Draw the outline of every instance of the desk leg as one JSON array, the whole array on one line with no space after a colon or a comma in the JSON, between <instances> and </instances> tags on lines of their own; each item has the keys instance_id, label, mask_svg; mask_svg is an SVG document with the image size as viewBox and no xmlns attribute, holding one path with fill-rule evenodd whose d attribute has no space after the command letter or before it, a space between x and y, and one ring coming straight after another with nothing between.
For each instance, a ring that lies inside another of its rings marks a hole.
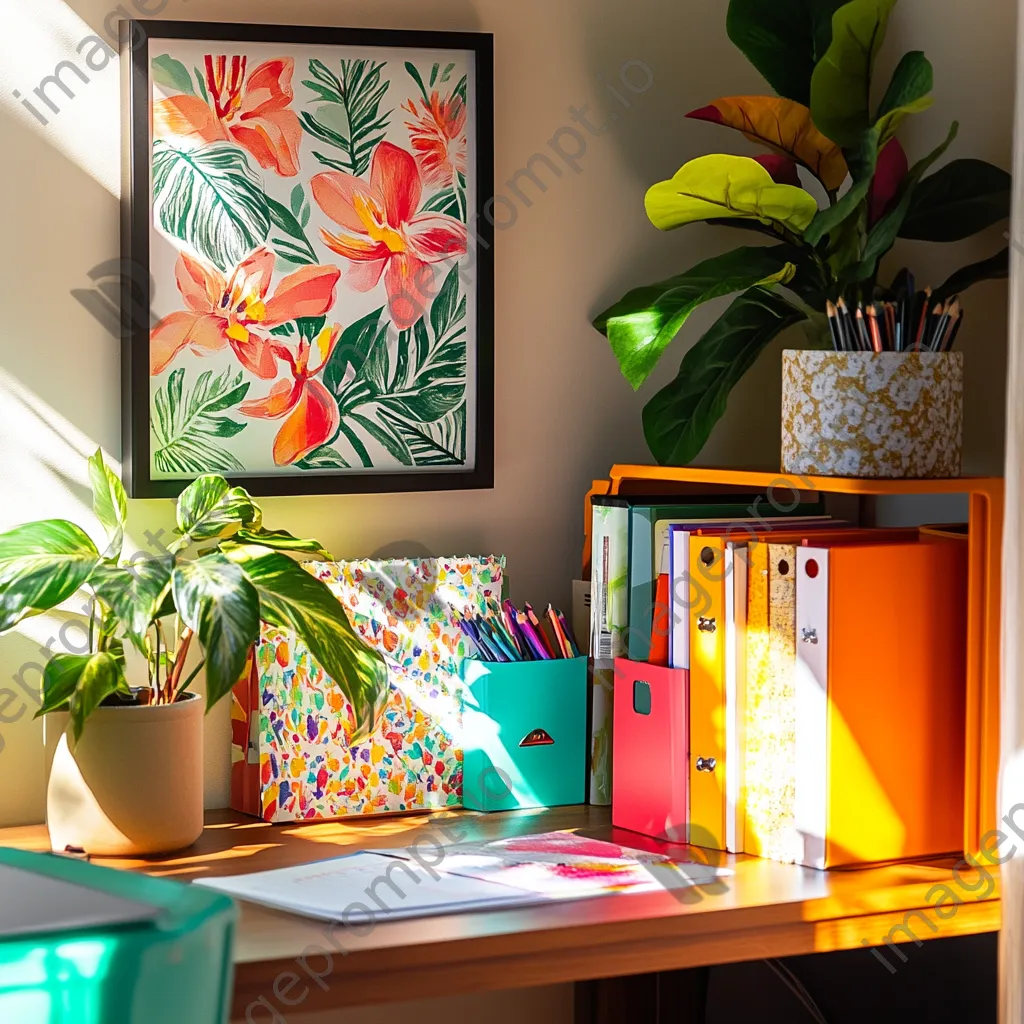
<instances>
[{"instance_id":1,"label":"desk leg","mask_svg":"<svg viewBox=\"0 0 1024 1024\"><path fill-rule=\"evenodd\" d=\"M699 967L685 970L576 982L574 1024L620 1024L625 1020L637 1024L704 1024L711 967Z\"/></svg>"}]
</instances>

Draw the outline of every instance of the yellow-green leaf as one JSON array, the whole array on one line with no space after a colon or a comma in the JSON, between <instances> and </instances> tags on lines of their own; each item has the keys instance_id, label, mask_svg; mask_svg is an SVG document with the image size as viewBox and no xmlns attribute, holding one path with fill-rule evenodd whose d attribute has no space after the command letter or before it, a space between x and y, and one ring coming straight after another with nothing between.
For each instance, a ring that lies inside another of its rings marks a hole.
<instances>
[{"instance_id":1,"label":"yellow-green leaf","mask_svg":"<svg viewBox=\"0 0 1024 1024\"><path fill-rule=\"evenodd\" d=\"M792 158L812 172L829 191L836 191L847 177L847 165L840 147L824 136L814 125L809 108L802 104L781 97L759 96L720 97L706 107L690 112L687 117L716 123L741 131L750 140Z\"/></svg>"},{"instance_id":2,"label":"yellow-green leaf","mask_svg":"<svg viewBox=\"0 0 1024 1024\"><path fill-rule=\"evenodd\" d=\"M843 147L852 147L871 125L869 95L875 59L884 39L888 20L897 0L852 0L834 12L831 44L812 74L810 107L815 125L829 138Z\"/></svg>"},{"instance_id":3,"label":"yellow-green leaf","mask_svg":"<svg viewBox=\"0 0 1024 1024\"><path fill-rule=\"evenodd\" d=\"M802 235L817 212L817 202L803 189L775 182L767 170L752 158L716 154L698 158L687 163L670 180L657 183L648 190L645 200L646 211L651 222L661 230L669 230L685 224L715 218L740 218L755 219L768 226Z\"/></svg>"},{"instance_id":4,"label":"yellow-green leaf","mask_svg":"<svg viewBox=\"0 0 1024 1024\"><path fill-rule=\"evenodd\" d=\"M933 96L925 96L892 110L883 115L876 124L879 134L880 146L884 146L886 142L893 138L905 119L910 115L922 112L933 105Z\"/></svg>"}]
</instances>

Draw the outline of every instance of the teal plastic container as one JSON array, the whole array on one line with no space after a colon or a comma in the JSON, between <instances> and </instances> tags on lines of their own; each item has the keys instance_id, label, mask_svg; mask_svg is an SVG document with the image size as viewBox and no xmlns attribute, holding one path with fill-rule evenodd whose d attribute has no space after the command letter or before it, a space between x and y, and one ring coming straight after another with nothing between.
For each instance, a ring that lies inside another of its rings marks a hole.
<instances>
[{"instance_id":1,"label":"teal plastic container","mask_svg":"<svg viewBox=\"0 0 1024 1024\"><path fill-rule=\"evenodd\" d=\"M465 658L461 670L464 683L463 728L464 771L463 803L466 808L488 812L584 803L586 768L587 657L572 659L506 663L494 663Z\"/></svg>"},{"instance_id":2,"label":"teal plastic container","mask_svg":"<svg viewBox=\"0 0 1024 1024\"><path fill-rule=\"evenodd\" d=\"M201 888L57 856L0 848L0 1021L23 1024L222 1024L228 1020L233 974L231 950L236 911L230 898Z\"/></svg>"}]
</instances>

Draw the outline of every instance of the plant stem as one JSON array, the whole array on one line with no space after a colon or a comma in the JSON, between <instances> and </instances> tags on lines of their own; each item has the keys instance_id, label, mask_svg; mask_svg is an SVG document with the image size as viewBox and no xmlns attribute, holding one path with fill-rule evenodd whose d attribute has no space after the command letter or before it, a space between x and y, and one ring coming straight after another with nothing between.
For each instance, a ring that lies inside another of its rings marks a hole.
<instances>
[{"instance_id":1,"label":"plant stem","mask_svg":"<svg viewBox=\"0 0 1024 1024\"><path fill-rule=\"evenodd\" d=\"M151 685L154 691L154 697L153 702L157 704L161 703L160 660L161 636L159 624L154 622L155 655L154 666L154 676L151 681Z\"/></svg>"},{"instance_id":2,"label":"plant stem","mask_svg":"<svg viewBox=\"0 0 1024 1024\"><path fill-rule=\"evenodd\" d=\"M177 700L178 696L185 692L188 688L199 672L205 666L205 658L202 658L183 683L176 687L173 696L172 702Z\"/></svg>"},{"instance_id":3,"label":"plant stem","mask_svg":"<svg viewBox=\"0 0 1024 1024\"><path fill-rule=\"evenodd\" d=\"M194 634L190 628L186 628L182 633L175 655L173 667L169 680L168 691L168 703L173 702L177 695L179 689L178 685L192 638ZM190 682L195 673L194 671L187 681Z\"/></svg>"},{"instance_id":4,"label":"plant stem","mask_svg":"<svg viewBox=\"0 0 1024 1024\"><path fill-rule=\"evenodd\" d=\"M90 607L89 632L89 645L88 649L91 654L93 652L95 625L97 599L94 595Z\"/></svg>"}]
</instances>

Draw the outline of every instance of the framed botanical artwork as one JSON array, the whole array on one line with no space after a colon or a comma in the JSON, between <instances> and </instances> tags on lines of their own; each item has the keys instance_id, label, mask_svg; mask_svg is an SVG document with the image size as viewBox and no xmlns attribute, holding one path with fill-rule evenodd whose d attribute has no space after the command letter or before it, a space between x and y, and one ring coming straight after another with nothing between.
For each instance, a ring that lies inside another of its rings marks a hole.
<instances>
[{"instance_id":1,"label":"framed botanical artwork","mask_svg":"<svg viewBox=\"0 0 1024 1024\"><path fill-rule=\"evenodd\" d=\"M127 112L122 209L123 321L123 468L131 496L173 496L200 473L217 472L259 495L490 487L493 481L493 226L484 208L493 191L492 38L486 34L141 21L122 23L122 70Z\"/></svg>"}]
</instances>

